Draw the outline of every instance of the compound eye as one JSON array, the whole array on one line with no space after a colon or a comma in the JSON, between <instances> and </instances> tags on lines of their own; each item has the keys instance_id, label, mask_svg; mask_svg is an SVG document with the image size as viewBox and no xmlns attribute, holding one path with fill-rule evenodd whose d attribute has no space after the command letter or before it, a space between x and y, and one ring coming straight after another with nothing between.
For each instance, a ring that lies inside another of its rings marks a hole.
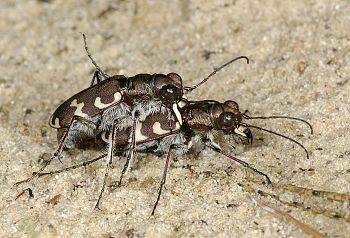
<instances>
[{"instance_id":1,"label":"compound eye","mask_svg":"<svg viewBox=\"0 0 350 238\"><path fill-rule=\"evenodd\" d=\"M165 89L167 94L173 95L174 93L174 88L170 87L168 87Z\"/></svg>"},{"instance_id":2,"label":"compound eye","mask_svg":"<svg viewBox=\"0 0 350 238\"><path fill-rule=\"evenodd\" d=\"M168 103L173 103L171 102L177 101L179 100L181 96L180 91L178 88L172 85L166 85L162 87L160 91L160 96L162 99L164 101Z\"/></svg>"},{"instance_id":3,"label":"compound eye","mask_svg":"<svg viewBox=\"0 0 350 238\"><path fill-rule=\"evenodd\" d=\"M223 129L228 129L236 126L236 122L235 115L233 113L229 112L225 112L221 113L219 120L220 120L220 124Z\"/></svg>"}]
</instances>

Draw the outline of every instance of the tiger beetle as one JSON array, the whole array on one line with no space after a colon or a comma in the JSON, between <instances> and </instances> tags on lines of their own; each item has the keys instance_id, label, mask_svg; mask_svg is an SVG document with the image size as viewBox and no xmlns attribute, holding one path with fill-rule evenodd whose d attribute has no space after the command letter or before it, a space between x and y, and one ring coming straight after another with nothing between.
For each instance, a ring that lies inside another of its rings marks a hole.
<instances>
[{"instance_id":1,"label":"tiger beetle","mask_svg":"<svg viewBox=\"0 0 350 238\"><path fill-rule=\"evenodd\" d=\"M116 187L121 186L123 177L130 165L130 162L135 152L154 153L158 155L165 155L164 160L164 167L156 201L151 214L153 215L158 204L165 181L172 153L174 152L178 155L189 153L193 149L197 152L209 148L235 162L252 171L265 177L267 185L271 184L270 178L264 173L255 168L254 166L238 158L223 150L219 144L215 142L213 133L218 132L222 133L229 141L238 139L245 143L253 143L253 135L250 128L253 128L277 135L289 140L301 147L306 153L307 158L309 157L308 152L304 146L299 142L291 138L284 135L264 128L249 124L245 121L256 119L272 119L281 118L301 121L307 124L313 133L312 125L303 119L285 116L256 117L248 116L247 112L241 113L237 103L230 100L223 103L213 100L189 101L183 98L178 104L179 111L182 118L180 122L175 118L170 119L172 123L169 123L169 119L166 112L158 112L148 115L143 122L134 121L133 126L126 128L121 131L117 131L112 137L113 131L103 131L100 139L108 143L108 154L104 154L94 159L88 161L55 171L38 173L38 176L51 175L67 171L91 164L106 157L110 159L115 155L122 155L125 150L127 154L127 158ZM105 173L101 192L95 207L98 208L104 189L106 179L108 175L108 166L111 161L108 161ZM111 143L115 145L115 150L111 151ZM112 143L109 138L114 138Z\"/></svg>"},{"instance_id":2,"label":"tiger beetle","mask_svg":"<svg viewBox=\"0 0 350 238\"><path fill-rule=\"evenodd\" d=\"M123 75L108 76L96 63L89 52L84 33L83 35L86 52L97 70L94 75L90 87L74 95L59 106L50 119L50 125L58 130L59 146L53 156L36 172L28 179L19 183L30 181L34 177L55 174L88 165L92 163L107 157L105 173L100 193L95 208L99 209L99 204L106 185L106 181L114 155L126 155L126 160L117 185L121 185L124 174L128 171L135 152L155 153L159 155L165 154L163 173L158 191L158 195L152 211L152 216L158 204L165 181L172 152L180 155L189 152L193 149L201 151L208 148L249 169L265 177L267 184L271 184L270 178L252 165L233 156L223 150L219 144L215 142L213 132L219 132L230 138L237 139L245 143L253 143L253 135L250 128L261 130L281 137L291 141L301 147L309 158L308 151L300 142L277 132L247 123L246 120L261 119L287 119L300 121L309 125L312 135L313 129L310 123L302 119L288 116L249 116L247 112L241 113L238 105L235 101L229 100L222 103L214 100L190 101L185 98L184 94L192 91L202 85L211 77L223 68L237 60L245 59L249 65L249 58L242 56L233 59L217 68L199 83L192 87L183 87L181 78L177 73L163 74L139 74L132 77L127 77ZM43 172L46 167L54 158L59 157L64 148L72 148L91 139L107 143L107 153L95 158L73 166L50 172Z\"/></svg>"},{"instance_id":3,"label":"tiger beetle","mask_svg":"<svg viewBox=\"0 0 350 238\"><path fill-rule=\"evenodd\" d=\"M177 121L181 122L181 117L176 104L183 98L184 91L188 92L193 90L223 68L237 60L244 59L249 63L249 59L244 56L237 57L216 69L201 82L193 87L182 87L182 79L177 73L161 74L140 74L130 77L119 75L109 76L100 68L91 55L88 48L85 34L82 34L84 42L84 47L89 58L97 70L94 74L90 86L66 100L58 107L51 117L49 121L50 126L57 129L57 137L59 142L59 146L51 158L45 161L43 166L29 178L21 182L30 181L46 168L55 158L59 159L64 148L76 148L82 141L90 140L95 138L104 131L109 131L122 130L132 126L135 121L143 121L147 116L157 112L166 112L169 120L175 117ZM111 143L112 151L114 145Z\"/></svg>"}]
</instances>

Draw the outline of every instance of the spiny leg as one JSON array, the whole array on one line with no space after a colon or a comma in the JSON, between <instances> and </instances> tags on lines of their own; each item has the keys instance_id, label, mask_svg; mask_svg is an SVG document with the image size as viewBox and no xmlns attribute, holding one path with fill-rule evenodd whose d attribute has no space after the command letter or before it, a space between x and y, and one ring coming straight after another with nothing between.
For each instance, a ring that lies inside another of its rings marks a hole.
<instances>
[{"instance_id":1,"label":"spiny leg","mask_svg":"<svg viewBox=\"0 0 350 238\"><path fill-rule=\"evenodd\" d=\"M163 172L162 177L159 188L158 193L158 195L155 203L153 207L151 215L153 216L155 212L157 206L159 202L163 187L165 183L166 179L167 171L168 171L169 163L171 156L170 158L172 147L171 145L169 149L169 150L166 157L165 156Z\"/></svg>"},{"instance_id":2,"label":"spiny leg","mask_svg":"<svg viewBox=\"0 0 350 238\"><path fill-rule=\"evenodd\" d=\"M78 120L82 117L74 116L73 116L68 128L68 129L63 135L60 140L58 148L53 155L49 160L44 161L44 165L39 169L39 171L33 173L32 176L26 179L15 183L14 185L17 185L28 182L35 178L36 177L45 170L45 168L54 160L52 159L58 158L59 160L59 157L61 154L63 150L65 142L70 131L74 122L77 120Z\"/></svg>"},{"instance_id":3,"label":"spiny leg","mask_svg":"<svg viewBox=\"0 0 350 238\"><path fill-rule=\"evenodd\" d=\"M137 112L133 113L132 119L131 138L131 145L128 151L127 156L126 162L121 173L121 175L118 183L118 187L122 186L121 185L124 174L127 172L130 167L134 155L134 151L136 146L136 136L135 138L136 131L136 127L137 117L136 113Z\"/></svg>"},{"instance_id":4,"label":"spiny leg","mask_svg":"<svg viewBox=\"0 0 350 238\"><path fill-rule=\"evenodd\" d=\"M30 198L34 198L34 196L33 192L31 188L25 188L27 189L23 189L22 192L17 195L15 199L16 200L20 197L21 197L27 190Z\"/></svg>"},{"instance_id":5,"label":"spiny leg","mask_svg":"<svg viewBox=\"0 0 350 238\"><path fill-rule=\"evenodd\" d=\"M268 185L271 185L272 183L269 177L264 173L256 169L251 165L250 164L239 159L231 155L224 152L220 149L216 147L209 145L211 146L207 146L218 153L223 155L232 160L240 164L246 168L248 168L257 173L265 177L266 180Z\"/></svg>"},{"instance_id":6,"label":"spiny leg","mask_svg":"<svg viewBox=\"0 0 350 238\"><path fill-rule=\"evenodd\" d=\"M116 121L114 121L112 127L111 132L109 136L109 143L107 158L107 162L105 170L105 173L102 186L100 192L98 199L95 205L95 209L100 210L99 205L103 193L106 185L106 182L108 175L110 167L110 165L112 162L114 145L115 143L116 125Z\"/></svg>"},{"instance_id":7,"label":"spiny leg","mask_svg":"<svg viewBox=\"0 0 350 238\"><path fill-rule=\"evenodd\" d=\"M89 165L97 161L102 159L108 155L104 154L96 158L82 162L82 163L75 164L69 167L64 168L57 170L47 172L39 173L38 172L38 177L41 177L47 175L51 175L60 173L65 172Z\"/></svg>"}]
</instances>

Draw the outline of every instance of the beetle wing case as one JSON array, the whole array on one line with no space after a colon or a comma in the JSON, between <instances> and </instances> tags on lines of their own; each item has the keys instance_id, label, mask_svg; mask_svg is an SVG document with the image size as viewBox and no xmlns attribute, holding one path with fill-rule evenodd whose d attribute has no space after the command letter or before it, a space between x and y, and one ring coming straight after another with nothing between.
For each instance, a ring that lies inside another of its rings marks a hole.
<instances>
[{"instance_id":1,"label":"beetle wing case","mask_svg":"<svg viewBox=\"0 0 350 238\"><path fill-rule=\"evenodd\" d=\"M112 77L101 82L78 93L74 95L60 105L53 114L50 119L50 126L57 129L60 128L68 128L74 116L80 117L88 120L93 117L100 114L109 107L113 105L117 104L122 101L122 90L120 81L126 81L126 77L122 76Z\"/></svg>"}]
</instances>

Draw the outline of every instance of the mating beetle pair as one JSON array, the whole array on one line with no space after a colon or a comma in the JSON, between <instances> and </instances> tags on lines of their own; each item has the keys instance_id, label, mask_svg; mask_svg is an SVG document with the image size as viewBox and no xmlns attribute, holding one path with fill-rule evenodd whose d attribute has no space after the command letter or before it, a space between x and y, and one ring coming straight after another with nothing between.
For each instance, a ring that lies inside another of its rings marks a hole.
<instances>
[{"instance_id":1,"label":"mating beetle pair","mask_svg":"<svg viewBox=\"0 0 350 238\"><path fill-rule=\"evenodd\" d=\"M44 169L54 158L59 157L64 147L71 148L91 139L97 139L108 143L108 153L95 159L85 162L81 166L94 162L107 156L105 177L96 207L97 209L103 193L111 162L116 149L127 151L126 155L127 159L119 180L120 185L124 174L129 167L135 151L154 152L166 155L163 174L156 202L153 208L152 215L158 203L165 180L172 150L179 154L186 153L195 144L199 144L200 149L208 147L236 162L264 176L269 184L271 182L269 177L245 162L224 152L218 144L214 142L212 131L218 131L251 143L253 138L249 127L255 128L281 136L292 141L300 146L307 152L305 148L298 142L288 137L272 131L245 123L242 119L255 119L284 118L297 120L305 122L312 128L310 124L302 119L283 116L261 117L251 117L239 111L238 103L231 101L221 103L213 100L189 101L184 98L184 91L191 91L203 84L213 75L220 70L238 59L246 59L249 64L248 57L242 56L234 59L217 68L207 77L194 87L183 87L181 77L174 73L166 74L141 74L131 77L126 77L122 75L109 76L101 70L92 58L87 47L85 35L83 35L86 49L88 55L97 69L90 87L78 93L67 100L55 111L50 120L50 125L58 130L59 147L52 158L32 177L47 174L53 174L64 170L43 173Z\"/></svg>"}]
</instances>

